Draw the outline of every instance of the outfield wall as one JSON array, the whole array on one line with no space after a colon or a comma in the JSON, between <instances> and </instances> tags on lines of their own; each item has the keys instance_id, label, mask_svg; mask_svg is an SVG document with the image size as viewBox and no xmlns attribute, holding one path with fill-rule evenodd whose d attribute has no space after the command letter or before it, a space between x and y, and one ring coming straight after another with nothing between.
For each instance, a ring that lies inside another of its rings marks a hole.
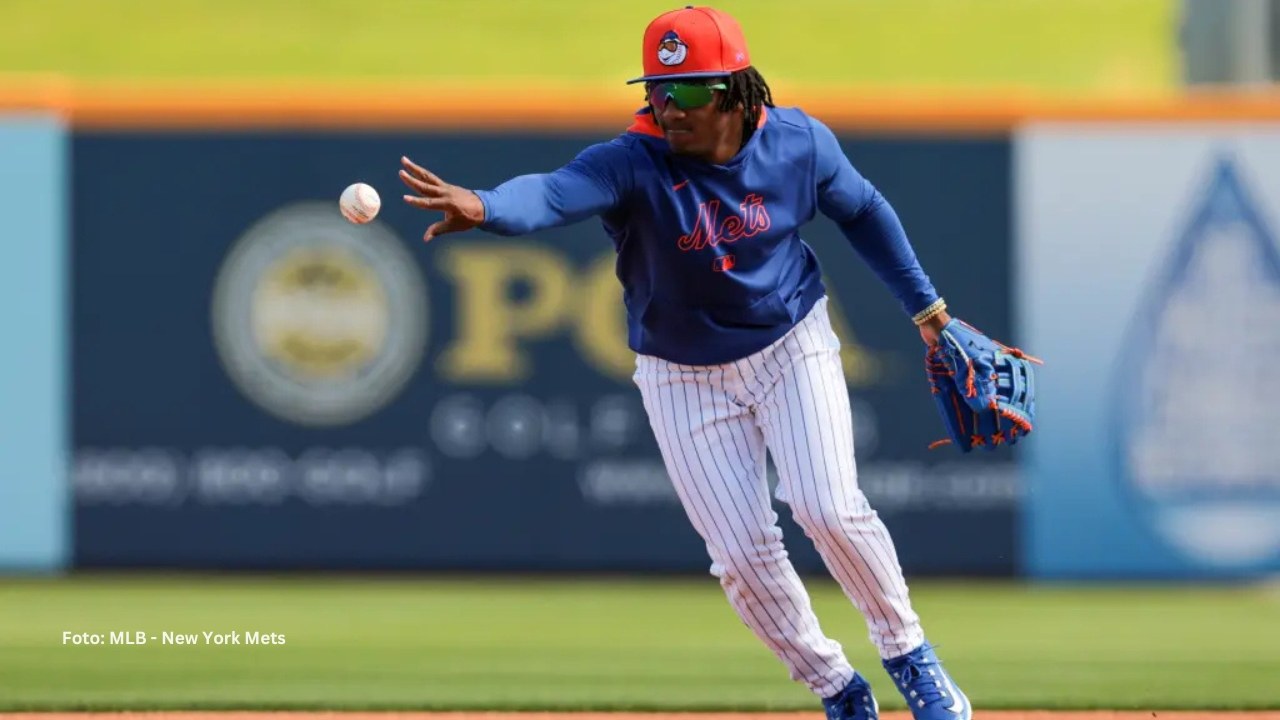
<instances>
[{"instance_id":1,"label":"outfield wall","mask_svg":"<svg viewBox=\"0 0 1280 720\"><path fill-rule=\"evenodd\" d=\"M430 217L398 203L398 157L408 153L458 184L487 188L514 174L556 167L605 134L273 133L132 133L83 131L74 135L72 424L78 565L704 570L709 563L670 486L634 385L611 243L594 220L520 240L471 233L424 246L419 239ZM918 337L891 299L829 222L808 233L826 262L848 348L847 374L858 415L861 480L895 531L906 566L920 572L1011 574L1018 480L1008 455L964 461L925 448L940 433L924 382ZM844 137L846 147L903 213L937 282L995 333L1008 336L1008 140ZM335 194L356 178L379 186L389 203L373 227L354 227L338 216ZM817 554L807 547L794 554L804 569L819 570ZM973 253L1000 261L972 265Z\"/></svg>"},{"instance_id":2,"label":"outfield wall","mask_svg":"<svg viewBox=\"0 0 1280 720\"><path fill-rule=\"evenodd\" d=\"M475 126L484 102L440 114L411 97L381 113L350 116L352 105L303 96L286 102L246 93L235 100L188 93L159 103L106 93L45 98L70 121L69 274L65 474L38 469L12 479L56 489L42 497L67 509L78 567L391 568L518 570L705 570L708 563L667 482L634 387L610 245L594 220L521 240L471 233L424 246L418 240L429 218L398 203L397 158L408 153L459 184L486 188L512 175L556 167L588 143L613 135L600 106L557 126L538 101L500 118L532 118L522 130L493 121ZM940 432L920 369L920 343L884 290L825 219L806 233L825 263L856 417L860 481L891 529L909 574L1025 574L1050 577L1246 576L1278 569L1275 473L1260 461L1214 475L1211 462L1191 480L1134 468L1125 457L1208 442L1198 454L1253 458L1280 427L1248 383L1232 385L1238 402L1214 404L1215 435L1147 433L1177 394L1150 392L1148 376L1184 378L1134 351L1112 361L1118 338L1093 342L1099 317L1141 324L1127 289L1156 268L1203 194L1204 174L1161 165L1161 146L1121 162L1102 150L1072 164L1073 151L1140 120L1183 129L1189 168L1241 137L1242 120L1280 121L1280 108L1264 103L1219 98L1218 103L1032 107L1010 102L952 107L875 103L822 106L854 163L894 202L929 273L958 311L990 333L1044 355L1039 434L1010 454L966 456L924 449ZM347 225L335 210L340 188L359 179L379 187L387 207L371 227ZM1271 225L1250 219L1258 261L1226 271L1254 283L1264 320L1275 287L1264 249ZM1239 206L1236 217L1269 218L1276 203L1267 177ZM794 558L803 571L820 571L818 556L779 506ZM1235 323L1214 338L1254 344L1263 358L1274 340ZM1076 120L1049 143L1031 122L1037 117ZM1251 377L1250 354L1219 354L1232 377ZM1247 142L1234 151L1240 168L1269 153ZM1125 412L1106 412L1116 396L1129 397ZM17 425L26 416L6 405L3 419ZM1147 250L1124 252L1139 237Z\"/></svg>"}]
</instances>

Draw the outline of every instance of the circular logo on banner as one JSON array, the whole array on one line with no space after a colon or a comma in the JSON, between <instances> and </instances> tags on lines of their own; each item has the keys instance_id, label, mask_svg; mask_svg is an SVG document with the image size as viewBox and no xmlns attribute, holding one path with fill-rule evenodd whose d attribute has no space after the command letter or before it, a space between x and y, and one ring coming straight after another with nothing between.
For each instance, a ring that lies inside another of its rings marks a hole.
<instances>
[{"instance_id":1,"label":"circular logo on banner","mask_svg":"<svg viewBox=\"0 0 1280 720\"><path fill-rule=\"evenodd\" d=\"M300 203L280 209L259 221L237 240L216 278L212 306L213 339L222 364L235 385L252 401L274 415L303 425L326 426L346 424L368 416L394 398L419 366L426 340L426 292L414 258L404 249L396 235L379 222L357 227L347 222L327 203Z\"/></svg>"}]
</instances>

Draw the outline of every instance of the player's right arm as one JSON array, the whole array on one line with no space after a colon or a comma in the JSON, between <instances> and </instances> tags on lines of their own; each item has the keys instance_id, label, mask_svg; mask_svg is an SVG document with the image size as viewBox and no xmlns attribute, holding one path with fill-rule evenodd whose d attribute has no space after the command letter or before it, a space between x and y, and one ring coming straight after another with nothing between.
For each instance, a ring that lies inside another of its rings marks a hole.
<instances>
[{"instance_id":1,"label":"player's right arm","mask_svg":"<svg viewBox=\"0 0 1280 720\"><path fill-rule=\"evenodd\" d=\"M477 227L501 235L522 235L548 228L570 224L604 212L620 204L631 190L631 174L625 146L615 142L589 146L566 165L550 173L532 174L515 177L490 190L470 190L445 183L433 174L406 158L402 159L401 179L419 196L405 196L405 201L416 207L445 212L445 218L429 227L423 239L427 241L438 235Z\"/></svg>"}]
</instances>

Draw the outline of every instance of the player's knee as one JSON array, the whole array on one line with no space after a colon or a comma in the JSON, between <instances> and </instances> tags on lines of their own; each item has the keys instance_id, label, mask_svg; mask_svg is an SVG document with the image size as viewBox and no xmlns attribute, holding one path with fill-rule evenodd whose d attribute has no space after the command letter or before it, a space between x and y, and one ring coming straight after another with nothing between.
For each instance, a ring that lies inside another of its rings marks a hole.
<instances>
[{"instance_id":1,"label":"player's knee","mask_svg":"<svg viewBox=\"0 0 1280 720\"><path fill-rule=\"evenodd\" d=\"M860 520L872 512L860 492L855 498L849 498L848 502L828 502L823 504L807 503L793 508L793 514L796 521L809 536L817 540L841 538L857 530Z\"/></svg>"},{"instance_id":2,"label":"player's knee","mask_svg":"<svg viewBox=\"0 0 1280 720\"><path fill-rule=\"evenodd\" d=\"M745 573L753 573L758 568L774 565L786 558L786 551L781 541L780 532L776 533L762 533L750 538L743 538L738 541L731 541L713 552L712 574L723 579L726 576L739 576Z\"/></svg>"},{"instance_id":3,"label":"player's knee","mask_svg":"<svg viewBox=\"0 0 1280 720\"><path fill-rule=\"evenodd\" d=\"M844 520L841 514L833 509L806 508L802 510L797 509L794 513L794 517L797 523L810 537L816 540L820 540L836 536L843 533Z\"/></svg>"}]
</instances>

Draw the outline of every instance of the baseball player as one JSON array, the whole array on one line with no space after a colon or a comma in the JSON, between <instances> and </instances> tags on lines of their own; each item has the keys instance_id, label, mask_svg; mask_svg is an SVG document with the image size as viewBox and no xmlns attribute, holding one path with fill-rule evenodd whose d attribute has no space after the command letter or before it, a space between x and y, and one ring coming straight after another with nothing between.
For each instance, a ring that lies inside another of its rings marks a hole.
<instances>
[{"instance_id":1,"label":"baseball player","mask_svg":"<svg viewBox=\"0 0 1280 720\"><path fill-rule=\"evenodd\" d=\"M978 404L972 386L992 375L986 337L952 319L916 257L892 206L849 162L828 127L798 109L774 106L767 83L751 64L742 31L733 17L712 8L690 6L663 14L650 23L643 36L643 77L647 101L626 131L611 141L592 145L555 172L517 176L488 191L451 185L406 157L399 176L415 192L404 199L414 207L445 213L424 235L424 240L476 227L499 235L521 235L598 216L615 245L628 322L629 346L638 354L634 377L678 497L711 556L711 569L743 623L821 700L831 720L876 719L879 710L866 679L851 666L840 645L824 634L784 547L766 480L766 452L771 452L780 477L779 491L845 593L862 613L890 678L919 720L970 720L971 703L943 669L913 610L892 539L857 485L850 405L817 258L798 232L819 211L831 218L900 303L929 348L934 392L962 450L983 442L974 420L987 407L988 447L1029 431L1029 421L988 388ZM939 352L950 347L951 365Z\"/></svg>"}]
</instances>

